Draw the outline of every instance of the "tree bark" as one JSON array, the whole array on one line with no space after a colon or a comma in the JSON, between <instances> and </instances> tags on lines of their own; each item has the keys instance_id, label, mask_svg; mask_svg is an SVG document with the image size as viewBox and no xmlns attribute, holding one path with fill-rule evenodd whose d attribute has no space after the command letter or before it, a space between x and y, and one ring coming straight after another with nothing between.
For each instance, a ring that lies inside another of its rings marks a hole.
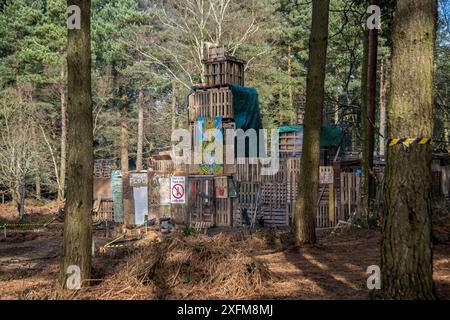
<instances>
[{"instance_id":1,"label":"tree bark","mask_svg":"<svg viewBox=\"0 0 450 320\"><path fill-rule=\"evenodd\" d=\"M431 197L432 181L431 172L432 146L415 144L408 147L397 145L388 148L386 183L386 204L384 214L382 249L382 289L383 297L389 299L435 299L432 271L431 214L432 214ZM397 0L393 36L393 46L390 103L388 113L388 132L389 138L431 137L433 130L433 75L437 12L437 1L425 0Z\"/></svg>"},{"instance_id":2,"label":"tree bark","mask_svg":"<svg viewBox=\"0 0 450 320\"><path fill-rule=\"evenodd\" d=\"M41 198L41 180L39 176L37 175L35 178L35 198L38 200L42 199Z\"/></svg>"},{"instance_id":3,"label":"tree bark","mask_svg":"<svg viewBox=\"0 0 450 320\"><path fill-rule=\"evenodd\" d=\"M323 111L324 97L324 87L328 34L329 8L329 0L313 1L312 24L311 33L309 43L309 64L307 82L306 109L304 123L304 134L303 155L301 161L301 169L299 183L299 195L296 207L295 221L296 231L296 239L299 244L316 242L315 221L317 206L319 183L320 147L320 140Z\"/></svg>"},{"instance_id":4,"label":"tree bark","mask_svg":"<svg viewBox=\"0 0 450 320\"><path fill-rule=\"evenodd\" d=\"M65 68L65 64L62 62L60 66L60 86L59 88L60 92L61 114L61 153L60 176L60 184L58 192L58 200L63 201L65 197L65 187L66 171L67 149L67 126L66 93L66 87L65 83L66 81Z\"/></svg>"},{"instance_id":5,"label":"tree bark","mask_svg":"<svg viewBox=\"0 0 450 320\"><path fill-rule=\"evenodd\" d=\"M377 85L377 69L378 47L378 29L372 29L365 32L364 56L362 78L362 134L363 154L362 165L363 169L362 184L362 216L363 220L369 222L370 218L372 200L375 194L374 187L373 167L375 140L375 112ZM378 5L378 0L371 0L366 3L369 5Z\"/></svg>"},{"instance_id":6,"label":"tree bark","mask_svg":"<svg viewBox=\"0 0 450 320\"><path fill-rule=\"evenodd\" d=\"M25 214L25 201L26 193L25 180L23 179L19 188L19 220L22 221Z\"/></svg>"},{"instance_id":7,"label":"tree bark","mask_svg":"<svg viewBox=\"0 0 450 320\"><path fill-rule=\"evenodd\" d=\"M385 76L385 60L381 60L380 81L380 122L379 131L380 139L379 148L381 156L385 156L385 149L386 143L385 139L386 135L386 96L387 86Z\"/></svg>"},{"instance_id":8,"label":"tree bark","mask_svg":"<svg viewBox=\"0 0 450 320\"><path fill-rule=\"evenodd\" d=\"M139 171L143 170L143 150L144 128L144 92L140 89L138 100L138 134L137 151L137 155L136 170Z\"/></svg>"},{"instance_id":9,"label":"tree bark","mask_svg":"<svg viewBox=\"0 0 450 320\"><path fill-rule=\"evenodd\" d=\"M176 83L177 82L173 81L172 86L172 110L171 114L172 124L172 132L176 130L177 128L177 104L176 87Z\"/></svg>"},{"instance_id":10,"label":"tree bark","mask_svg":"<svg viewBox=\"0 0 450 320\"><path fill-rule=\"evenodd\" d=\"M288 47L288 86L289 106L289 112L292 112L291 121L291 123L296 123L297 119L297 114L296 110L294 110L293 87L292 66L292 47L290 44Z\"/></svg>"},{"instance_id":11,"label":"tree bark","mask_svg":"<svg viewBox=\"0 0 450 320\"><path fill-rule=\"evenodd\" d=\"M125 92L124 96L121 96L121 100L123 104L122 109L122 113L121 136L121 168L122 174L129 172L129 143L128 138L129 138L127 118L128 110L128 97L127 99L126 94Z\"/></svg>"},{"instance_id":12,"label":"tree bark","mask_svg":"<svg viewBox=\"0 0 450 320\"><path fill-rule=\"evenodd\" d=\"M81 29L68 30L68 50L67 54L68 70L68 83L67 87L68 105L68 145L67 198L65 208L64 232L60 268L60 281L66 287L67 269L71 265L80 267L82 286L90 278L92 254L92 218L93 196L93 130L91 84L91 55L90 32L90 14L91 0L68 0L67 5L77 5L81 10Z\"/></svg>"}]
</instances>

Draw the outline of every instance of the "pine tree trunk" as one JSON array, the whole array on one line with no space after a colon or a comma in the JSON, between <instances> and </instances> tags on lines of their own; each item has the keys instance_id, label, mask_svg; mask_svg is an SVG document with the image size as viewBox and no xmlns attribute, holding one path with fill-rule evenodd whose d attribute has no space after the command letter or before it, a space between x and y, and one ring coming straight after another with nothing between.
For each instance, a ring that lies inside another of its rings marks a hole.
<instances>
[{"instance_id":1,"label":"pine tree trunk","mask_svg":"<svg viewBox=\"0 0 450 320\"><path fill-rule=\"evenodd\" d=\"M138 100L138 134L137 151L137 155L136 170L139 171L143 170L143 151L144 129L144 102L145 104L144 97L144 92L140 89Z\"/></svg>"},{"instance_id":2,"label":"pine tree trunk","mask_svg":"<svg viewBox=\"0 0 450 320\"><path fill-rule=\"evenodd\" d=\"M398 145L389 147L387 161L386 189L385 193L386 199L384 218L382 250L382 275L383 297L389 299L435 299L433 280L431 233L431 190L432 182L431 171L432 149L430 145L416 145L409 147ZM398 0L395 15L395 25L393 33L393 49L391 83L392 88L388 113L388 130L389 138L431 137L433 130L433 79L434 51L437 10L437 3L433 0Z\"/></svg>"},{"instance_id":3,"label":"pine tree trunk","mask_svg":"<svg viewBox=\"0 0 450 320\"><path fill-rule=\"evenodd\" d=\"M128 110L128 99L129 98L125 97L123 103L122 109L122 113L121 136L121 168L122 174L129 172L129 143L128 138L129 138L127 118ZM123 98L123 96L120 97Z\"/></svg>"},{"instance_id":4,"label":"pine tree trunk","mask_svg":"<svg viewBox=\"0 0 450 320\"><path fill-rule=\"evenodd\" d=\"M67 149L67 127L66 92L66 88L65 84L66 80L65 69L65 63L61 63L60 68L60 92L61 114L61 153L60 176L60 183L58 193L58 200L63 201L65 197L65 189L66 171Z\"/></svg>"},{"instance_id":5,"label":"pine tree trunk","mask_svg":"<svg viewBox=\"0 0 450 320\"><path fill-rule=\"evenodd\" d=\"M72 265L80 267L82 285L86 285L85 280L90 279L92 254L92 218L93 196L93 130L91 84L91 55L90 32L90 0L68 0L68 6L77 5L81 10L81 29L68 30L68 50L67 54L68 70L68 103L67 107L68 115L68 141L67 192L62 253L60 264L60 277L62 284L66 286L67 268Z\"/></svg>"},{"instance_id":6,"label":"pine tree trunk","mask_svg":"<svg viewBox=\"0 0 450 320\"><path fill-rule=\"evenodd\" d=\"M363 220L369 222L372 201L371 200L374 195L374 187L373 168L375 140L375 112L376 96L377 74L378 42L378 30L374 29L365 31L363 68L362 77L362 132L363 156L362 165L363 169L362 190L362 197L361 210ZM374 5L378 5L378 0L370 0L367 4Z\"/></svg>"},{"instance_id":7,"label":"pine tree trunk","mask_svg":"<svg viewBox=\"0 0 450 320\"><path fill-rule=\"evenodd\" d=\"M292 48L290 44L288 47L288 86L289 106L289 111L293 113L292 117L296 117L295 118L291 118L291 123L295 123L297 121L296 110L294 110L293 88L292 69Z\"/></svg>"},{"instance_id":8,"label":"pine tree trunk","mask_svg":"<svg viewBox=\"0 0 450 320\"><path fill-rule=\"evenodd\" d=\"M295 221L296 231L296 239L299 244L316 242L315 221L317 207L319 183L320 149L320 140L324 99L324 87L328 34L329 6L329 0L313 1L312 24L309 46L309 64L307 80L307 86L306 107L304 123L304 131L303 154L301 161L301 169L299 183L299 195L296 207Z\"/></svg>"},{"instance_id":9,"label":"pine tree trunk","mask_svg":"<svg viewBox=\"0 0 450 320\"><path fill-rule=\"evenodd\" d=\"M385 76L385 60L381 60L380 81L380 122L379 131L380 139L379 148L381 156L385 156L385 149L386 143L385 139L386 133L386 94L387 88Z\"/></svg>"}]
</instances>

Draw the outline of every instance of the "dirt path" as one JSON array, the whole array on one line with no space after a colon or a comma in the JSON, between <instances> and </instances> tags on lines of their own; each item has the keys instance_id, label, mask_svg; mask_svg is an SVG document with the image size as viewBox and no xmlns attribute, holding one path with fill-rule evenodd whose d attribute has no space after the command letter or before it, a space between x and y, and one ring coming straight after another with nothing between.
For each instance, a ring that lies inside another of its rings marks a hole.
<instances>
[{"instance_id":1,"label":"dirt path","mask_svg":"<svg viewBox=\"0 0 450 320\"><path fill-rule=\"evenodd\" d=\"M272 291L267 293L267 298L284 299L364 299L368 298L368 291L366 285L367 276L365 272L368 266L379 264L378 245L378 239L377 234L370 232L358 232L343 236L333 236L322 239L317 246L294 249L289 249L260 256L267 263L270 269L279 279L272 285Z\"/></svg>"},{"instance_id":2,"label":"dirt path","mask_svg":"<svg viewBox=\"0 0 450 320\"><path fill-rule=\"evenodd\" d=\"M366 286L367 275L366 270L369 265L379 265L379 233L365 230L348 232L345 234L321 237L318 245L296 249L284 245L280 243L271 243L252 251L252 255L266 263L273 276L273 280L260 298L267 299L366 299L370 296ZM21 299L24 293L29 293L43 286L49 287L54 284L58 274L58 255L60 244L60 234L56 232L31 236L27 235L21 242L0 241L0 299ZM435 246L434 269L434 276L438 294L441 299L450 299L450 244ZM116 266L107 256L101 256L94 259L94 270L101 270L101 274L113 274ZM99 236L98 241L106 241Z\"/></svg>"}]
</instances>

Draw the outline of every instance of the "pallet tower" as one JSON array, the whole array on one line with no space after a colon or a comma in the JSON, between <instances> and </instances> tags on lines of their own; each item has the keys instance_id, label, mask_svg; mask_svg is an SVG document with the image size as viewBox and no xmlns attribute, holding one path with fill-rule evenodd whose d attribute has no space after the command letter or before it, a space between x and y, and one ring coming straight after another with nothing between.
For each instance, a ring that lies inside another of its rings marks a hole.
<instances>
[{"instance_id":1,"label":"pallet tower","mask_svg":"<svg viewBox=\"0 0 450 320\"><path fill-rule=\"evenodd\" d=\"M198 149L198 144L199 122L220 120L216 121L223 130L235 129L235 125L233 109L233 96L229 85L237 85L244 86L244 70L246 62L236 58L229 54L224 46L207 44L204 49L204 83L195 87L189 98L189 118L191 135L192 159L194 159L194 151ZM233 158L233 165L226 158L226 152L223 152L223 165L212 168L199 164L189 164L188 190L189 198L188 209L190 222L204 222L221 227L231 227L233 223L232 215L233 209L233 199L228 195L229 187L234 183L232 178L236 171L236 166Z\"/></svg>"}]
</instances>

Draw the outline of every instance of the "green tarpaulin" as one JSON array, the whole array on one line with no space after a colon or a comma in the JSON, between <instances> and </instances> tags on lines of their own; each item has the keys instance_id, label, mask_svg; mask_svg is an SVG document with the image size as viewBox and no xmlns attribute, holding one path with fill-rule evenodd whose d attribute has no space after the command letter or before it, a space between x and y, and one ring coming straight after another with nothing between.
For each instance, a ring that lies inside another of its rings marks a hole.
<instances>
[{"instance_id":1,"label":"green tarpaulin","mask_svg":"<svg viewBox=\"0 0 450 320\"><path fill-rule=\"evenodd\" d=\"M320 146L321 144L321 148L333 147L333 146L337 147L341 145L343 141L343 131L342 127L338 126L324 125L322 128ZM296 132L300 132L301 140L303 140L303 133L304 127L300 125L291 125L289 126L283 126L279 128L279 133Z\"/></svg>"},{"instance_id":2,"label":"green tarpaulin","mask_svg":"<svg viewBox=\"0 0 450 320\"><path fill-rule=\"evenodd\" d=\"M233 101L233 108L236 126L236 129L248 130L249 129L254 129L258 132L259 129L262 129L262 125L259 105L258 94L256 89L235 85L229 85L230 90L232 91Z\"/></svg>"}]
</instances>

